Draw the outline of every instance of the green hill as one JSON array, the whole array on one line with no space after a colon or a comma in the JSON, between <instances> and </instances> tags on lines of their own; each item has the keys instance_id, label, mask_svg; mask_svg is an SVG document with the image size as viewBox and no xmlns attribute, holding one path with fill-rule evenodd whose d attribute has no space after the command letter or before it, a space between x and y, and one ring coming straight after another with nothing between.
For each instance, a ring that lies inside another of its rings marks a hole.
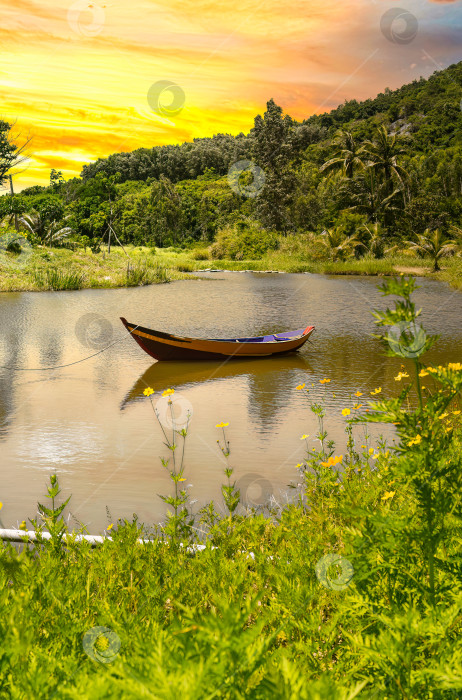
<instances>
[{"instance_id":1,"label":"green hill","mask_svg":"<svg viewBox=\"0 0 462 700\"><path fill-rule=\"evenodd\" d=\"M200 240L211 244L216 238L215 254L230 255L230 250L239 251L245 240L259 242L255 249L261 254L262 245L275 246L274 234L306 235L312 259L370 255L380 257L393 246L403 247L438 228L443 237L454 236L462 221L462 62L393 91L387 89L376 97L362 102L350 100L328 113L312 116L298 123L271 100L263 116L258 115L249 134L230 135L220 134L180 145L138 149L131 153L114 154L84 167L80 177L65 183L54 175L51 188L29 188L18 198L2 198L4 215L14 206L40 215L35 234L42 239L47 230L65 217L75 241L101 238L111 225L123 244L180 245ZM242 169L242 161L251 161L247 168ZM320 235L329 229L329 238Z\"/></svg>"}]
</instances>

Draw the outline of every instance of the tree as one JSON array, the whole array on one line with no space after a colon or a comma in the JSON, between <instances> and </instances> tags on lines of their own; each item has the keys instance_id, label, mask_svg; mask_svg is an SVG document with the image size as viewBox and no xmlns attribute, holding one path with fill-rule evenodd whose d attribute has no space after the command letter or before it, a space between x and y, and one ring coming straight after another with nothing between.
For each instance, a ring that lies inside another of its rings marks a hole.
<instances>
[{"instance_id":1,"label":"tree","mask_svg":"<svg viewBox=\"0 0 462 700\"><path fill-rule=\"evenodd\" d=\"M389 195L394 191L394 180L396 180L404 193L406 189L406 185L408 178L408 174L404 168L398 163L398 157L406 152L397 134L388 132L386 127L382 125L378 129L374 141L366 141L361 148L361 153L369 158L368 167L378 173L383 175L386 188L386 194Z\"/></svg>"},{"instance_id":2,"label":"tree","mask_svg":"<svg viewBox=\"0 0 462 700\"><path fill-rule=\"evenodd\" d=\"M295 174L289 165L292 152L292 146L290 136L290 130L293 123L291 118L283 115L282 109L271 99L267 104L267 109L263 116L258 115L254 121L254 127L251 133L254 139L254 155L257 165L263 170L265 177L264 186L257 196L257 210L263 224L270 228L283 231L287 231L292 225L287 209L292 202L295 185Z\"/></svg>"},{"instance_id":3,"label":"tree","mask_svg":"<svg viewBox=\"0 0 462 700\"><path fill-rule=\"evenodd\" d=\"M321 235L320 239L333 261L344 261L347 257L351 256L355 248L364 246L356 233L349 237L344 234L340 227L336 227L334 228L325 230Z\"/></svg>"},{"instance_id":4,"label":"tree","mask_svg":"<svg viewBox=\"0 0 462 700\"><path fill-rule=\"evenodd\" d=\"M391 224L390 213L398 210L402 191L398 187L389 193L386 183L380 181L375 171L371 169L366 169L365 171L351 180L345 180L342 184L339 191L340 198L342 202L349 205L351 209L360 213L366 214L370 221L375 222L382 220Z\"/></svg>"},{"instance_id":5,"label":"tree","mask_svg":"<svg viewBox=\"0 0 462 700\"><path fill-rule=\"evenodd\" d=\"M425 233L417 236L417 242L411 241L407 241L411 248L421 254L429 256L433 262L433 272L440 271L439 260L443 257L453 254L457 249L457 244L454 240L446 238L439 228L431 232L428 228Z\"/></svg>"},{"instance_id":6,"label":"tree","mask_svg":"<svg viewBox=\"0 0 462 700\"><path fill-rule=\"evenodd\" d=\"M21 146L17 142L21 137L20 133L14 134L15 123L10 123L0 119L0 184L4 184L7 178L13 169L28 159L25 153L27 147L32 139L27 138Z\"/></svg>"},{"instance_id":7,"label":"tree","mask_svg":"<svg viewBox=\"0 0 462 700\"><path fill-rule=\"evenodd\" d=\"M176 244L181 234L183 217L181 205L181 198L171 181L163 175L160 180L152 185L151 192L151 209L154 220L154 226L157 240L162 247L167 241Z\"/></svg>"},{"instance_id":8,"label":"tree","mask_svg":"<svg viewBox=\"0 0 462 700\"><path fill-rule=\"evenodd\" d=\"M50 187L55 191L59 190L61 185L65 184L65 180L61 171L57 171L54 167L50 172Z\"/></svg>"},{"instance_id":9,"label":"tree","mask_svg":"<svg viewBox=\"0 0 462 700\"><path fill-rule=\"evenodd\" d=\"M353 177L355 171L364 169L364 164L362 159L363 147L356 140L352 133L348 131L337 130L333 144L336 148L333 158L324 163L320 170L322 172L328 170L336 169L340 168L345 176L349 178Z\"/></svg>"},{"instance_id":10,"label":"tree","mask_svg":"<svg viewBox=\"0 0 462 700\"><path fill-rule=\"evenodd\" d=\"M20 222L33 237L38 237L47 245L52 246L74 232L69 226L62 226L57 220L47 221L45 217L38 212L31 212L21 217Z\"/></svg>"}]
</instances>

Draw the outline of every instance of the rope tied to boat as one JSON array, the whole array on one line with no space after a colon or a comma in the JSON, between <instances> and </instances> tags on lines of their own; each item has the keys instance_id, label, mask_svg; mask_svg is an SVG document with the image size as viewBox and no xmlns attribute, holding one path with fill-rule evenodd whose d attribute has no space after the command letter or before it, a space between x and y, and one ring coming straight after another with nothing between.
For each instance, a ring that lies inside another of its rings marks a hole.
<instances>
[{"instance_id":1,"label":"rope tied to boat","mask_svg":"<svg viewBox=\"0 0 462 700\"><path fill-rule=\"evenodd\" d=\"M29 368L25 368L0 365L0 369L4 369L12 371L22 372L29 371L51 371L69 367L83 363L107 351L108 349L117 344L126 341L131 336L132 332L140 326L137 326L130 331L129 330L129 335L121 338L110 343L106 346L98 351L82 359L69 363L51 367Z\"/></svg>"}]
</instances>

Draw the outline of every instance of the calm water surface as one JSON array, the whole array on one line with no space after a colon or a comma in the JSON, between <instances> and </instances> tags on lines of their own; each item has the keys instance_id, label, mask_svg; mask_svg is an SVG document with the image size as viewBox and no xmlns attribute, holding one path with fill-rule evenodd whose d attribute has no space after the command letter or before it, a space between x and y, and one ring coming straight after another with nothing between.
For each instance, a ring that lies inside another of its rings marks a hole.
<instances>
[{"instance_id":1,"label":"calm water surface","mask_svg":"<svg viewBox=\"0 0 462 700\"><path fill-rule=\"evenodd\" d=\"M4 527L13 527L25 517L34 517L36 500L42 498L49 473L58 472L65 497L72 493L70 512L94 534L113 520L137 513L142 521L152 523L161 521L165 509L157 494L170 493L170 484L159 458L166 455L162 434L143 391L148 384L158 392L172 386L193 411L186 451L186 476L196 508L213 498L220 504L223 458L216 442L220 432L214 426L221 421L230 422L231 461L246 501L257 503L270 492L284 500L288 484L297 478L295 466L303 456L305 444L299 436L316 432L315 418L308 408L307 397L295 387L305 381L313 399L326 402L328 433L344 447L342 408L351 404L351 393L382 387L383 395L392 396L398 389L393 378L402 363L384 356L380 344L369 336L375 330L370 308L386 306L374 279L283 274L215 273L200 279L142 288L114 290L86 290L77 292L0 294L0 364L11 369L0 369L0 455L3 476L0 499L4 504L1 514ZM224 337L258 335L315 324L316 332L298 355L281 358L220 363L152 363L123 329L118 316L152 328L192 336ZM415 300L423 309L422 320L429 332L442 336L427 360L436 363L462 360L462 294L432 280L423 279ZM42 369L79 361L116 340L108 350L82 363L49 372ZM320 386L319 382L325 376L332 382ZM358 441L362 442L362 428L358 428Z\"/></svg>"}]
</instances>

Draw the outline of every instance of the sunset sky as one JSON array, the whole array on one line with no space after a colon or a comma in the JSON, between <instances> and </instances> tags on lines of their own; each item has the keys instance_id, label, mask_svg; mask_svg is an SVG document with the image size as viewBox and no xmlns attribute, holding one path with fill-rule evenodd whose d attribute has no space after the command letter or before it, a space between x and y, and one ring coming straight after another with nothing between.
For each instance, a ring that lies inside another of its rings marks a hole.
<instances>
[{"instance_id":1,"label":"sunset sky","mask_svg":"<svg viewBox=\"0 0 462 700\"><path fill-rule=\"evenodd\" d=\"M0 0L2 60L0 64L1 118L17 121L17 130L33 136L27 170L16 177L16 188L48 183L51 168L62 170L66 179L79 174L83 164L118 151L184 141L221 132L234 134L251 129L255 115L264 111L266 101L272 98L298 120L333 108L346 99L372 97L386 87L394 88L461 60L462 5L458 0L394 0L250 0L217 2L210 0L81 0ZM165 90L157 113L146 99L150 87L161 80L177 85L178 107L173 116L161 112L173 94ZM385 12L398 8L395 18Z\"/></svg>"}]
</instances>

